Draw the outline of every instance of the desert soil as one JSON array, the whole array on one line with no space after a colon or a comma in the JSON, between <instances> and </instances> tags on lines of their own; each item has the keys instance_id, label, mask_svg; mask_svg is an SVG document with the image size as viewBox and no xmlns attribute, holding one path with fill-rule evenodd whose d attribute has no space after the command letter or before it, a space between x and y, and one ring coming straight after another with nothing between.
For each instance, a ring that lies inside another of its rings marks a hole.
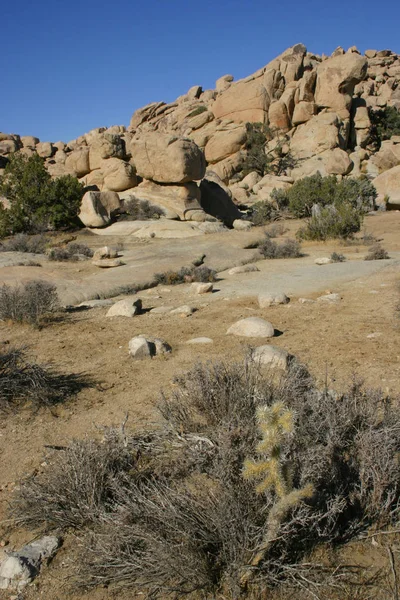
<instances>
[{"instance_id":1,"label":"desert soil","mask_svg":"<svg viewBox=\"0 0 400 600\"><path fill-rule=\"evenodd\" d=\"M365 228L381 240L392 259L381 261L363 261L368 248L362 245L344 246L337 242L303 244L304 258L256 262L260 272L229 276L226 269L249 260L256 251L242 248L262 234L262 228L250 233L230 232L181 240L124 240L123 259L127 265L107 272L95 269L90 263L64 264L42 262L44 267L16 267L16 257L0 256L0 280L7 283L41 277L55 281L66 304L135 281L150 280L153 273L186 264L204 252L207 264L220 272L213 294L194 296L189 285L155 288L138 293L146 312L133 318L106 318L107 307L64 313L64 318L39 330L26 326L0 322L0 342L18 346L28 346L29 354L41 363L47 363L66 373L86 373L93 378L95 384L64 405L32 415L28 407L17 414L1 416L0 427L0 537L7 548L16 547L32 538L32 533L14 530L7 521L7 504L19 479L39 468L46 455L45 445L63 445L73 438L100 435L99 426L120 424L128 413L128 428L148 427L158 419L156 404L161 389L171 390L174 375L190 368L196 360L240 359L249 347L269 343L286 349L307 365L319 383L343 389L355 375L365 379L367 386L380 387L395 395L400 393L400 311L395 309L400 302L400 212L390 212L368 217ZM68 537L51 565L22 596L26 600L41 597L51 600L64 598L101 600L112 597L111 591L99 589L87 595L69 590L69 562L78 541ZM127 354L130 337L141 333L162 337L172 346L172 354L136 362ZM279 334L272 340L241 338L226 335L227 328L239 318L257 316L270 320ZM280 289L292 298L288 305L259 309L257 301L258 292ZM157 306L177 307L188 303L198 309L191 317L152 313L148 310ZM336 304L298 302L299 297L315 299L326 291L340 293L342 300ZM329 256L333 250L348 257L345 263L316 266L315 257ZM94 248L104 245L105 239L84 232L77 237ZM186 345L187 340L201 336L213 338L213 345ZM298 223L285 223L288 230L278 241L292 236ZM119 594L118 599L133 598L133 593ZM0 598L10 598L10 592L0 592ZM118 241L106 239L109 245Z\"/></svg>"}]
</instances>

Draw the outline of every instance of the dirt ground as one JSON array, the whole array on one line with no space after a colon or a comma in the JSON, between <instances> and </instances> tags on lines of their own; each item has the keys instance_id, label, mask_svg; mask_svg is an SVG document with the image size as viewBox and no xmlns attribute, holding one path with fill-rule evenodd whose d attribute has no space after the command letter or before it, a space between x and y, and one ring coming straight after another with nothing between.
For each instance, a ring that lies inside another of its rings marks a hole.
<instances>
[{"instance_id":1,"label":"dirt ground","mask_svg":"<svg viewBox=\"0 0 400 600\"><path fill-rule=\"evenodd\" d=\"M105 317L107 307L66 314L63 319L39 330L26 326L0 322L0 342L18 346L28 345L30 355L42 363L47 363L66 373L87 373L96 383L63 406L33 414L28 408L15 415L0 415L0 516L3 520L0 530L0 537L9 549L30 539L27 532L12 531L7 520L7 503L18 480L37 469L46 454L45 445L66 445L70 439L99 434L98 426L120 424L128 413L128 428L146 427L158 418L156 404L161 389L170 389L174 375L189 368L196 360L239 359L250 346L272 343L287 350L307 365L318 382L342 390L354 375L363 378L368 386L382 388L392 395L400 394L400 311L395 309L400 302L400 213L392 212L367 219L367 229L380 239L393 260L374 262L369 271L363 271L366 264L362 259L368 249L364 246L342 246L337 243L304 245L305 258L296 259L297 270L302 264L315 271L314 283L301 293L301 283L292 286L290 304L262 309L256 303L261 280L272 286L273 275L292 268L293 261L262 261L259 272L239 276L236 295L234 280L224 272L214 288L221 290L206 296L192 296L187 285L167 288L154 288L140 293L145 313L130 319ZM27 599L43 597L47 600L58 600L62 598L100 600L112 597L111 591L98 589L87 596L70 591L68 585L68 564L71 549L77 541L68 538L53 563L21 597ZM128 341L140 333L162 337L172 346L172 354L136 362L128 355ZM227 328L237 320L249 316L259 316L271 321L278 334L273 340L242 338L226 335ZM178 306L189 303L199 309L191 316L150 313L150 309L157 306ZM329 256L333 249L349 257L341 275L340 265L315 266L315 256ZM298 302L300 296L315 300L323 290L340 293L342 300L336 304ZM213 338L213 344L186 345L187 340L201 336ZM133 594L117 594L119 599L134 598ZM293 273L292 279L301 279L301 270ZM10 592L0 592L0 598L11 598ZM338 269L332 280L327 269ZM289 223L287 237L297 224Z\"/></svg>"}]
</instances>

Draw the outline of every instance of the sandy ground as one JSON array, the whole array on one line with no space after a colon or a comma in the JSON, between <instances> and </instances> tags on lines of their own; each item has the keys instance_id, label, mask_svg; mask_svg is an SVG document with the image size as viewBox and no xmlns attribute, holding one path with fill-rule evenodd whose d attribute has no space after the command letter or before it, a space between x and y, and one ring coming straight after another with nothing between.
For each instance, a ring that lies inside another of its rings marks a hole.
<instances>
[{"instance_id":1,"label":"sandy ground","mask_svg":"<svg viewBox=\"0 0 400 600\"><path fill-rule=\"evenodd\" d=\"M28 408L15 415L0 416L0 518L6 519L8 501L13 488L20 478L32 472L42 462L46 444L66 444L70 439L98 434L98 426L121 423L129 412L128 426L133 428L145 426L158 418L156 404L161 389L168 391L174 375L191 367L196 360L233 359L241 357L248 347L270 342L289 351L307 364L319 382L342 389L355 373L365 379L366 385L383 388L392 394L400 394L400 311L395 310L400 301L400 213L388 213L367 219L367 229L381 239L393 259L386 261L362 261L367 249L363 246L344 247L337 243L304 245L305 258L257 262L260 272L231 276L222 270L213 294L194 296L187 285L165 288L154 288L140 293L145 312L133 318L106 318L106 307L66 314L64 319L38 330L26 326L0 322L0 341L19 346L28 344L30 355L67 373L87 373L96 383L62 407L32 415ZM206 247L207 264L214 266L212 259L218 260L221 268L242 262L243 246L260 233L242 234L197 237L198 244L179 255L183 240L168 240L161 243L136 245L149 256L153 253L153 266L146 265L147 276L165 262L164 242L168 242L175 264L186 264L189 256L198 256ZM68 581L64 579L63 560L67 563L72 541L68 539L52 564L23 597L56 600L67 597ZM77 267L84 286L85 278L100 277L91 265L53 265L40 268L3 266L0 270L0 280L9 282L33 270L58 282L65 277L74 283ZM128 355L128 341L139 333L160 336L172 346L172 355L134 362ZM227 328L238 319L250 316L260 316L272 322L279 335L272 340L241 338L226 335ZM292 297L288 305L259 309L256 294L268 289L281 289ZM148 310L157 306L178 306L189 303L199 309L190 317L152 313ZM29 539L29 533L9 530L7 521L3 521L0 535L11 548ZM298 303L299 297L316 298L324 291L338 292L343 299L337 304ZM348 257L346 263L321 266L314 265L315 256L329 256L334 249ZM214 340L211 345L186 345L188 339L206 335ZM97 600L111 597L111 592L99 589L87 597ZM68 598L79 599L87 596L68 592ZM290 222L286 236L290 236L297 224ZM10 598L10 593L0 592L0 598ZM118 594L120 600L134 596Z\"/></svg>"}]
</instances>

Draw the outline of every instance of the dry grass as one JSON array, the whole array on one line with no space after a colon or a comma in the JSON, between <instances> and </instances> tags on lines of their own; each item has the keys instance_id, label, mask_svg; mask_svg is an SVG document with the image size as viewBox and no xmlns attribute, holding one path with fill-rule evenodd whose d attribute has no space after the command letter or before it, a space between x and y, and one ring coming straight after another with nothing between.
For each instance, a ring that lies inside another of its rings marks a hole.
<instances>
[{"instance_id":1,"label":"dry grass","mask_svg":"<svg viewBox=\"0 0 400 600\"><path fill-rule=\"evenodd\" d=\"M13 286L3 285L0 289L0 320L8 320L21 323L28 323L38 327L43 323L44 319L56 311L59 307L59 303L56 288L53 284L45 281L34 280L21 285Z\"/></svg>"}]
</instances>

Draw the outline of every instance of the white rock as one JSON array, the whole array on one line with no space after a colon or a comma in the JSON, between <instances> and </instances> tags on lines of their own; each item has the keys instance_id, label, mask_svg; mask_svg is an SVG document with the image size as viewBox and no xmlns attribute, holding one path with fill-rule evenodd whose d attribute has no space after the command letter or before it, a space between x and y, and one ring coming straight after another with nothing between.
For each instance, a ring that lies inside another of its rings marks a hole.
<instances>
[{"instance_id":1,"label":"white rock","mask_svg":"<svg viewBox=\"0 0 400 600\"><path fill-rule=\"evenodd\" d=\"M235 230L242 231L246 231L250 230L253 226L254 225L250 222L245 220L240 219L236 219L233 223L233 227Z\"/></svg>"},{"instance_id":2,"label":"white rock","mask_svg":"<svg viewBox=\"0 0 400 600\"><path fill-rule=\"evenodd\" d=\"M7 557L0 563L0 589L11 589L20 591L38 575L43 562L54 556L60 544L59 538L52 536L45 536L26 545L16 552L9 552Z\"/></svg>"},{"instance_id":3,"label":"white rock","mask_svg":"<svg viewBox=\"0 0 400 600\"><path fill-rule=\"evenodd\" d=\"M110 268L122 266L125 264L119 259L108 259L104 258L100 260L93 260L92 263L95 266L102 268Z\"/></svg>"},{"instance_id":4,"label":"white rock","mask_svg":"<svg viewBox=\"0 0 400 600\"><path fill-rule=\"evenodd\" d=\"M137 337L132 338L129 342L129 354L135 359L143 359L151 356L151 349L150 345L144 337Z\"/></svg>"},{"instance_id":5,"label":"white rock","mask_svg":"<svg viewBox=\"0 0 400 600\"><path fill-rule=\"evenodd\" d=\"M242 319L233 324L227 331L227 334L246 337L273 337L275 332L273 325L269 322L261 318L257 317L251 317Z\"/></svg>"},{"instance_id":6,"label":"white rock","mask_svg":"<svg viewBox=\"0 0 400 600\"><path fill-rule=\"evenodd\" d=\"M111 248L107 246L98 249L94 252L93 256L93 260L109 259L113 259L118 257L118 252L114 249Z\"/></svg>"},{"instance_id":7,"label":"white rock","mask_svg":"<svg viewBox=\"0 0 400 600\"><path fill-rule=\"evenodd\" d=\"M183 305L181 306L176 308L172 310L171 309L171 314L178 314L184 316L189 316L193 314L196 310L197 309L193 307L188 305Z\"/></svg>"},{"instance_id":8,"label":"white rock","mask_svg":"<svg viewBox=\"0 0 400 600\"><path fill-rule=\"evenodd\" d=\"M191 291L196 294L202 294L209 293L213 291L213 284L209 283L193 282L191 285Z\"/></svg>"},{"instance_id":9,"label":"white rock","mask_svg":"<svg viewBox=\"0 0 400 600\"><path fill-rule=\"evenodd\" d=\"M142 339L145 339L148 344L150 348L151 356L170 353L172 350L171 346L166 342L160 338L149 336L142 334L141 333L138 337Z\"/></svg>"},{"instance_id":10,"label":"white rock","mask_svg":"<svg viewBox=\"0 0 400 600\"><path fill-rule=\"evenodd\" d=\"M332 303L336 303L340 301L342 299L341 298L340 294L336 293L328 293L330 294L326 294L317 298L317 301L324 302Z\"/></svg>"},{"instance_id":11,"label":"white rock","mask_svg":"<svg viewBox=\"0 0 400 600\"><path fill-rule=\"evenodd\" d=\"M258 303L260 308L265 308L270 306L289 303L290 299L282 292L264 292L259 294L258 299Z\"/></svg>"},{"instance_id":12,"label":"white rock","mask_svg":"<svg viewBox=\"0 0 400 600\"><path fill-rule=\"evenodd\" d=\"M247 264L245 265L239 266L231 268L228 272L229 275L233 275L242 273L255 272L259 271L259 268L254 264Z\"/></svg>"},{"instance_id":13,"label":"white rock","mask_svg":"<svg viewBox=\"0 0 400 600\"><path fill-rule=\"evenodd\" d=\"M315 264L319 265L323 265L330 264L333 262L331 258L327 257L323 257L315 259Z\"/></svg>"},{"instance_id":14,"label":"white rock","mask_svg":"<svg viewBox=\"0 0 400 600\"><path fill-rule=\"evenodd\" d=\"M107 312L106 317L112 317L119 316L128 317L132 317L140 313L142 309L142 301L139 299L132 301L132 299L124 299L115 303Z\"/></svg>"},{"instance_id":15,"label":"white rock","mask_svg":"<svg viewBox=\"0 0 400 600\"><path fill-rule=\"evenodd\" d=\"M266 365L279 368L286 370L290 362L291 356L288 352L282 349L272 345L264 345L254 349L252 353L252 359L256 362L262 365Z\"/></svg>"},{"instance_id":16,"label":"white rock","mask_svg":"<svg viewBox=\"0 0 400 600\"><path fill-rule=\"evenodd\" d=\"M185 343L190 344L209 344L213 343L213 340L211 338L205 337L200 337L196 338L192 338Z\"/></svg>"},{"instance_id":17,"label":"white rock","mask_svg":"<svg viewBox=\"0 0 400 600\"><path fill-rule=\"evenodd\" d=\"M308 298L299 298L298 301L299 303L304 304L308 304L315 303L315 300Z\"/></svg>"}]
</instances>

